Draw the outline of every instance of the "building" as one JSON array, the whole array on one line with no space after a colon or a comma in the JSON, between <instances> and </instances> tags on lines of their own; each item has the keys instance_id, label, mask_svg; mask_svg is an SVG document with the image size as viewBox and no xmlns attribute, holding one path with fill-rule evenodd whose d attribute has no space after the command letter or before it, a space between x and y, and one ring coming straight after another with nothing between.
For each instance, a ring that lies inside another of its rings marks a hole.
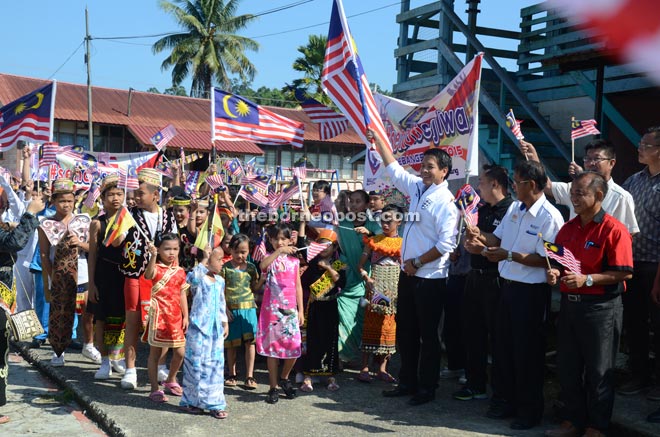
<instances>
[{"instance_id":1,"label":"building","mask_svg":"<svg viewBox=\"0 0 660 437\"><path fill-rule=\"evenodd\" d=\"M93 87L92 94L94 151L122 153L154 149L149 139L158 131L170 123L176 128L177 134L168 144L166 153L177 158L181 147L187 152L211 153L210 100L127 90ZM257 164L274 173L277 167L289 168L294 162L303 156L307 157L308 167L327 170L336 168L339 179L348 180L361 179L364 162L351 162L351 158L365 147L356 133L349 127L347 131L328 141L319 141L319 129L302 110L274 107L266 107L270 110L286 117L305 123L304 147L299 149L288 146L275 146L261 145L248 141L214 141L218 156L238 157L246 160L254 156L258 157ZM87 85L58 82L55 106L54 139L61 145L79 145L89 150L87 114ZM0 107L46 84L46 80L4 74L0 74ZM0 165L13 171L17 164L16 147L0 156ZM330 173L307 171L310 178L330 178ZM196 164L205 167L209 160L203 159ZM284 177L290 173L285 169Z\"/></svg>"}]
</instances>

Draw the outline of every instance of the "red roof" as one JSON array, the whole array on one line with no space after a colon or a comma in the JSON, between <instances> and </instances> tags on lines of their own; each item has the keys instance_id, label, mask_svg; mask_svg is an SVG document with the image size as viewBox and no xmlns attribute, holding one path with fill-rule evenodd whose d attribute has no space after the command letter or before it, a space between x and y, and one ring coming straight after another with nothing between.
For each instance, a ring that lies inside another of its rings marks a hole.
<instances>
[{"instance_id":1,"label":"red roof","mask_svg":"<svg viewBox=\"0 0 660 437\"><path fill-rule=\"evenodd\" d=\"M173 124L178 133L167 145L174 148L182 147L190 151L210 151L210 100L151 93L133 90L131 93L130 116L128 115L129 103L129 91L102 87L92 87L93 122L98 123L126 126L139 142L146 146L151 146L150 137L168 124ZM55 119L87 122L87 85L58 82L55 109ZM0 107L46 84L47 80L4 74L0 74ZM305 140L319 142L319 129L302 110L266 106L271 110L286 117L305 123ZM215 141L217 151L241 154L263 154L262 149L251 141ZM358 135L349 127L345 133L325 142L351 144L363 144Z\"/></svg>"}]
</instances>

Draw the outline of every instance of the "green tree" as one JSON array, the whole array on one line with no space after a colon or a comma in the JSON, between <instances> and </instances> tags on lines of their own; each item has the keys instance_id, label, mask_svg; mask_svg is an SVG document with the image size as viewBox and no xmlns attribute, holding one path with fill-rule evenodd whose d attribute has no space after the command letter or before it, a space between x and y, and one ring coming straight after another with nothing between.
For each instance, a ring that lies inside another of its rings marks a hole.
<instances>
[{"instance_id":1,"label":"green tree","mask_svg":"<svg viewBox=\"0 0 660 437\"><path fill-rule=\"evenodd\" d=\"M298 57L292 64L292 68L296 71L303 73L303 77L293 80L293 86L306 91L309 96L325 104L330 104L330 99L323 93L321 79L327 41L327 37L323 35L309 35L309 39L307 44L303 46L299 46L297 50L302 56ZM293 97L292 93L288 92L289 97Z\"/></svg>"},{"instance_id":2,"label":"green tree","mask_svg":"<svg viewBox=\"0 0 660 437\"><path fill-rule=\"evenodd\" d=\"M177 0L171 1L161 0L160 7L166 12L172 14L183 30L179 33L166 36L156 41L152 47L153 53L159 53L167 49L171 49L169 56L163 61L161 68L165 70L172 68L172 87L178 87L188 76L192 77L190 96L207 97L211 86L215 84L227 89L231 84L230 75L237 75L242 79L252 79L257 71L244 52L250 50L258 50L259 44L252 39L235 34L257 18L250 14L235 16L240 0Z\"/></svg>"},{"instance_id":3,"label":"green tree","mask_svg":"<svg viewBox=\"0 0 660 437\"><path fill-rule=\"evenodd\" d=\"M150 88L145 91L149 93L161 94L159 90L155 87L150 87Z\"/></svg>"},{"instance_id":4,"label":"green tree","mask_svg":"<svg viewBox=\"0 0 660 437\"><path fill-rule=\"evenodd\" d=\"M235 77L232 81L231 92L241 96L257 104L263 105L292 108L298 107L298 103L290 98L283 90L276 88L270 88L263 86L255 90L251 86L251 82L238 80Z\"/></svg>"},{"instance_id":5,"label":"green tree","mask_svg":"<svg viewBox=\"0 0 660 437\"><path fill-rule=\"evenodd\" d=\"M187 96L188 94L184 86L178 85L180 86L174 86L170 88L165 89L163 93L164 94L168 95L183 96Z\"/></svg>"}]
</instances>

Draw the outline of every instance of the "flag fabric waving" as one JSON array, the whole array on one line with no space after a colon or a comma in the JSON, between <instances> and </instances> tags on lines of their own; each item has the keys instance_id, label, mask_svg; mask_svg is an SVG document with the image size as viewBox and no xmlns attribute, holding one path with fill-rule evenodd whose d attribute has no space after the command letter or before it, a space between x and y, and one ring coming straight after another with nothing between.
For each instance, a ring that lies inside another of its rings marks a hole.
<instances>
[{"instance_id":1,"label":"flag fabric waving","mask_svg":"<svg viewBox=\"0 0 660 437\"><path fill-rule=\"evenodd\" d=\"M209 243L209 221L208 216L204 222L201 229L199 230L193 246L199 250L204 250Z\"/></svg>"},{"instance_id":2,"label":"flag fabric waving","mask_svg":"<svg viewBox=\"0 0 660 437\"><path fill-rule=\"evenodd\" d=\"M467 184L458 190L455 199L456 206L464 217L466 222L472 226L476 226L478 221L478 206L480 201L480 197L471 185Z\"/></svg>"},{"instance_id":3,"label":"flag fabric waving","mask_svg":"<svg viewBox=\"0 0 660 437\"><path fill-rule=\"evenodd\" d=\"M303 157L296 161L293 165L292 171L293 175L297 176L299 180L300 180L302 181L306 179L307 175L307 158L303 156Z\"/></svg>"},{"instance_id":4,"label":"flag fabric waving","mask_svg":"<svg viewBox=\"0 0 660 437\"><path fill-rule=\"evenodd\" d=\"M249 184L260 190L267 191L269 186L272 179L270 175L251 175L249 176L243 176L242 181L241 179L241 184Z\"/></svg>"},{"instance_id":5,"label":"flag fabric waving","mask_svg":"<svg viewBox=\"0 0 660 437\"><path fill-rule=\"evenodd\" d=\"M245 173L241 165L239 160L235 157L234 159L226 161L224 164L225 169L229 171L229 172L232 176L237 177Z\"/></svg>"},{"instance_id":6,"label":"flag fabric waving","mask_svg":"<svg viewBox=\"0 0 660 437\"><path fill-rule=\"evenodd\" d=\"M225 231L221 220L221 216L219 211L218 204L216 203L211 224L211 237L210 235L211 243L211 247L214 248L218 247L221 243L225 235Z\"/></svg>"},{"instance_id":7,"label":"flag fabric waving","mask_svg":"<svg viewBox=\"0 0 660 437\"><path fill-rule=\"evenodd\" d=\"M223 186L224 186L224 183L220 174L216 174L216 175L207 176L205 180L205 181L209 186L214 191L218 189Z\"/></svg>"},{"instance_id":8,"label":"flag fabric waving","mask_svg":"<svg viewBox=\"0 0 660 437\"><path fill-rule=\"evenodd\" d=\"M55 81L1 107L0 110L0 152L6 152L16 145L19 140L30 142L46 142L51 141L52 125L56 88Z\"/></svg>"},{"instance_id":9,"label":"flag fabric waving","mask_svg":"<svg viewBox=\"0 0 660 437\"><path fill-rule=\"evenodd\" d=\"M594 126L598 123L592 119L590 120L572 120L571 133L571 138L572 140L590 135L597 135L601 132Z\"/></svg>"},{"instance_id":10,"label":"flag fabric waving","mask_svg":"<svg viewBox=\"0 0 660 437\"><path fill-rule=\"evenodd\" d=\"M59 148L59 144L52 142L43 143L40 149L40 166L45 166L57 163L57 155Z\"/></svg>"},{"instance_id":11,"label":"flag fabric waving","mask_svg":"<svg viewBox=\"0 0 660 437\"><path fill-rule=\"evenodd\" d=\"M389 139L381 119L359 56L345 16L341 0L334 0L332 9L322 75L322 84L324 92L328 95L346 117L365 144L369 144L366 135L367 128L372 128L389 147Z\"/></svg>"},{"instance_id":12,"label":"flag fabric waving","mask_svg":"<svg viewBox=\"0 0 660 437\"><path fill-rule=\"evenodd\" d=\"M262 207L266 206L268 203L268 198L257 189L254 185L248 184L244 184L239 191L237 195L241 196L247 201L258 205Z\"/></svg>"},{"instance_id":13,"label":"flag fabric waving","mask_svg":"<svg viewBox=\"0 0 660 437\"><path fill-rule=\"evenodd\" d=\"M133 217L125 206L122 206L109 220L104 239L103 244L107 247L116 239L121 235L127 232L132 227L136 225L136 223Z\"/></svg>"},{"instance_id":14,"label":"flag fabric waving","mask_svg":"<svg viewBox=\"0 0 660 437\"><path fill-rule=\"evenodd\" d=\"M256 262L260 262L267 255L266 244L266 240L265 233L262 233L259 243L256 245L252 255L253 260Z\"/></svg>"},{"instance_id":15,"label":"flag fabric waving","mask_svg":"<svg viewBox=\"0 0 660 437\"><path fill-rule=\"evenodd\" d=\"M155 148L160 151L161 149L165 147L168 142L177 134L176 130L173 125L169 124L167 126L159 131L151 137L151 141Z\"/></svg>"},{"instance_id":16,"label":"flag fabric waving","mask_svg":"<svg viewBox=\"0 0 660 437\"><path fill-rule=\"evenodd\" d=\"M278 193L272 195L272 197L269 192L268 201L271 207L276 209L290 199L299 194L300 190L300 186L298 182L298 178L294 175L293 179L286 184L282 186L282 190Z\"/></svg>"},{"instance_id":17,"label":"flag fabric waving","mask_svg":"<svg viewBox=\"0 0 660 437\"><path fill-rule=\"evenodd\" d=\"M518 140L524 139L524 136L521 131L520 125L522 121L516 119L512 109L510 109L506 116L506 123L514 135Z\"/></svg>"},{"instance_id":18,"label":"flag fabric waving","mask_svg":"<svg viewBox=\"0 0 660 437\"><path fill-rule=\"evenodd\" d=\"M289 144L299 148L303 147L304 131L304 123L297 122L275 113L244 98L218 89L213 88L212 96L213 120L213 139L218 140L234 141L243 139L271 145L278 145Z\"/></svg>"},{"instance_id":19,"label":"flag fabric waving","mask_svg":"<svg viewBox=\"0 0 660 437\"><path fill-rule=\"evenodd\" d=\"M96 202L96 201L100 195L100 189L98 184L97 183L93 183L89 190L85 199L83 203L87 208L93 208Z\"/></svg>"},{"instance_id":20,"label":"flag fabric waving","mask_svg":"<svg viewBox=\"0 0 660 437\"><path fill-rule=\"evenodd\" d=\"M319 125L319 136L321 140L328 140L346 131L348 124L346 117L313 98L307 96L303 90L292 88L294 92L295 97L300 103L303 110L314 123Z\"/></svg>"},{"instance_id":21,"label":"flag fabric waving","mask_svg":"<svg viewBox=\"0 0 660 437\"><path fill-rule=\"evenodd\" d=\"M581 274L581 264L575 257L569 249L558 244L549 242L544 240L544 248L548 257L549 257L555 260L572 272L579 275Z\"/></svg>"},{"instance_id":22,"label":"flag fabric waving","mask_svg":"<svg viewBox=\"0 0 660 437\"><path fill-rule=\"evenodd\" d=\"M315 258L320 253L325 249L332 243L328 242L324 243L319 243L312 241L307 248L307 258L306 258L308 262Z\"/></svg>"},{"instance_id":23,"label":"flag fabric waving","mask_svg":"<svg viewBox=\"0 0 660 437\"><path fill-rule=\"evenodd\" d=\"M118 186L127 190L137 190L139 187L139 182L137 176L136 168L130 164L125 170L122 166L118 168L119 177Z\"/></svg>"}]
</instances>

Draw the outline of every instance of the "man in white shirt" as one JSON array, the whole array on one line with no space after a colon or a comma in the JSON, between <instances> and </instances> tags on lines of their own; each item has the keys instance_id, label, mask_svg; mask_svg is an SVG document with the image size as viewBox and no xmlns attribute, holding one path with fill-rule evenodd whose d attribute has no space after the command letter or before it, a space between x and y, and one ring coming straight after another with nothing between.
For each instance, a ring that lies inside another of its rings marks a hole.
<instances>
[{"instance_id":1,"label":"man in white shirt","mask_svg":"<svg viewBox=\"0 0 660 437\"><path fill-rule=\"evenodd\" d=\"M608 141L599 139L591 142L585 147L584 170L598 173L608 182L607 194L602 203L602 209L625 225L632 236L640 231L635 214L635 206L633 198L630 193L614 182L611 173L616 163L616 155L614 145ZM548 179L544 192L546 196L553 197L557 204L565 205L569 208L571 220L576 216L570 197L571 183L555 182ZM539 161L535 148L531 143L521 140L521 149L528 156L530 160ZM583 168L573 162L569 166L568 172L572 176L582 172Z\"/></svg>"},{"instance_id":2,"label":"man in white shirt","mask_svg":"<svg viewBox=\"0 0 660 437\"><path fill-rule=\"evenodd\" d=\"M543 240L552 242L564 222L560 213L546 198L543 191L547 178L544 168L540 163L531 160L518 163L514 169L513 184L518 200L512 203L501 222L492 234L482 232L476 227L468 225L466 246L471 253L480 251L490 262L498 262L502 288L501 300L497 312L492 378L493 396L487 416L494 418L516 416L511 425L512 429L521 430L531 428L539 423L543 413L543 380L545 352L545 341L544 328L550 295L550 287L546 282L546 263Z\"/></svg>"},{"instance_id":3,"label":"man in white shirt","mask_svg":"<svg viewBox=\"0 0 660 437\"><path fill-rule=\"evenodd\" d=\"M401 358L398 388L382 392L387 397L413 395L408 404L415 406L434 400L440 369L440 343L438 335L438 327L442 312L442 301L445 296L450 254L456 246L456 228L458 212L445 179L451 170L451 157L439 147L424 151L419 177L408 173L395 159L388 147L371 130L367 136L374 139L386 167L385 172L391 179L395 187L410 197L409 215L418 214L418 218L406 221L402 237L401 259L403 264L398 286L398 298L396 320L397 326L396 331L397 345Z\"/></svg>"}]
</instances>

